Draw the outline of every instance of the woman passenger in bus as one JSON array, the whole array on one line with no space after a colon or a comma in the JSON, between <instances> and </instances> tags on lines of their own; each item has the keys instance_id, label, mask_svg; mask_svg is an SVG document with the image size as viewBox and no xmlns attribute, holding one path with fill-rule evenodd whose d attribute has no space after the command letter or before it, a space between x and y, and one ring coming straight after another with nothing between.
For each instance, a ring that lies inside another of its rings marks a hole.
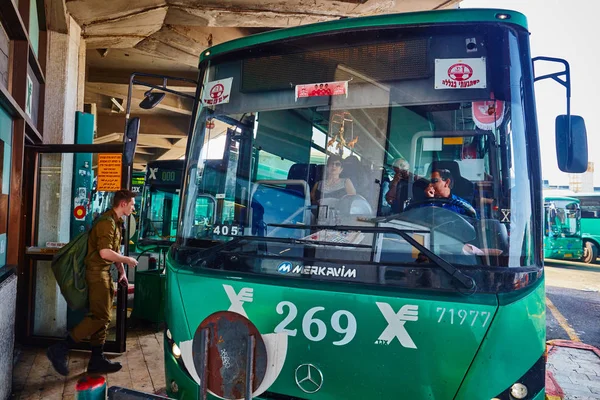
<instances>
[{"instance_id":1,"label":"woman passenger in bus","mask_svg":"<svg viewBox=\"0 0 600 400\"><path fill-rule=\"evenodd\" d=\"M343 170L342 165L342 158L335 155L330 155L327 161L327 167L325 173L325 179L317 182L313 187L311 193L311 200L313 204L320 204L321 200L326 199L340 199L347 195L356 195L356 191L351 180L349 179L340 178L340 175Z\"/></svg>"}]
</instances>

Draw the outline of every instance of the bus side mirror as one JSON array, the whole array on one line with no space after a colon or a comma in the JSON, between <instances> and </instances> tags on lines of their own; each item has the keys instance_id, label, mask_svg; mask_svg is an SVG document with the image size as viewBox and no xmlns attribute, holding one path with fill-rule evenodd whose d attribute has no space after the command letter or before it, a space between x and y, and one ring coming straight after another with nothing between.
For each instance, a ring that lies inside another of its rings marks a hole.
<instances>
[{"instance_id":1,"label":"bus side mirror","mask_svg":"<svg viewBox=\"0 0 600 400\"><path fill-rule=\"evenodd\" d=\"M124 165L130 165L133 163L134 157L139 131L140 125L140 121L139 117L135 117L127 120L124 141Z\"/></svg>"},{"instance_id":2,"label":"bus side mirror","mask_svg":"<svg viewBox=\"0 0 600 400\"><path fill-rule=\"evenodd\" d=\"M573 115L561 115L556 118L555 124L556 132L555 134L558 165L561 171L571 173L581 173L586 172L588 165L588 159L587 136L584 119L582 117ZM569 118L570 120L570 128L569 125Z\"/></svg>"}]
</instances>

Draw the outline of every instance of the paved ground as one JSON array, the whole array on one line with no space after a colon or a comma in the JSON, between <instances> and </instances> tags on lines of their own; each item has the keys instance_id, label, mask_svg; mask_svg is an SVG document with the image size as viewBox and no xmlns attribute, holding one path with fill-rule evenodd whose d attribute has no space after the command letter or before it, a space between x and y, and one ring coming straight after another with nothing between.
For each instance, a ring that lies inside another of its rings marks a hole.
<instances>
[{"instance_id":1,"label":"paved ground","mask_svg":"<svg viewBox=\"0 0 600 400\"><path fill-rule=\"evenodd\" d=\"M89 352L71 352L69 362L71 372L68 377L63 377L55 372L45 354L45 349L33 348L19 348L18 361L13 371L13 392L12 399L35 400L41 399L50 400L74 399L75 384L77 380L84 376L89 356ZM108 386L120 386L146 392L166 393L163 353L163 335L162 330L158 333L148 330L133 330L128 332L127 343L127 352L117 357L108 357L123 364L123 369L117 373L105 375Z\"/></svg>"},{"instance_id":2,"label":"paved ground","mask_svg":"<svg viewBox=\"0 0 600 400\"><path fill-rule=\"evenodd\" d=\"M551 262L546 264L547 300L547 339L551 342L557 339L558 346L552 347L549 353L548 368L551 372L564 393L564 400L600 400L600 351L596 353L591 349L573 348L572 346L586 347L582 343L600 348L600 266L591 266L584 264ZM560 338L570 342L561 343Z\"/></svg>"},{"instance_id":3,"label":"paved ground","mask_svg":"<svg viewBox=\"0 0 600 400\"><path fill-rule=\"evenodd\" d=\"M564 395L564 400L593 400L600 399L600 365L600 352L593 349L573 348L573 341L559 346L550 347L547 368L553 375L560 387Z\"/></svg>"},{"instance_id":4,"label":"paved ground","mask_svg":"<svg viewBox=\"0 0 600 400\"><path fill-rule=\"evenodd\" d=\"M588 267L583 263L579 268L571 263L562 267L558 262L546 265L546 289L548 302L547 319L547 339L568 339L589 344L600 348L600 267Z\"/></svg>"}]
</instances>

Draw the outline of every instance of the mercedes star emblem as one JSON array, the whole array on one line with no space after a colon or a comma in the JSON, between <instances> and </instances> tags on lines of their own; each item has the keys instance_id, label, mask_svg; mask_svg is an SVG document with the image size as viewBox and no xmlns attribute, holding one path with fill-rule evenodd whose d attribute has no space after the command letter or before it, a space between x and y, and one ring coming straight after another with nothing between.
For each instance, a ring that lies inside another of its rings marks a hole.
<instances>
[{"instance_id":1,"label":"mercedes star emblem","mask_svg":"<svg viewBox=\"0 0 600 400\"><path fill-rule=\"evenodd\" d=\"M324 379L321 370L313 364L302 364L296 368L295 373L295 380L297 385L303 392L311 394L317 392L322 387Z\"/></svg>"}]
</instances>

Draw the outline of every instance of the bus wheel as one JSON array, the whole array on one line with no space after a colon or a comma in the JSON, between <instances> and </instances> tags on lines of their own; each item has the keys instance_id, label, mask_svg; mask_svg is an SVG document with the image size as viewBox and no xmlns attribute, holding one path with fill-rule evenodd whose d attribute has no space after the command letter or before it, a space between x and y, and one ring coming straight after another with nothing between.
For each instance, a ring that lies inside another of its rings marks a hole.
<instances>
[{"instance_id":1,"label":"bus wheel","mask_svg":"<svg viewBox=\"0 0 600 400\"><path fill-rule=\"evenodd\" d=\"M582 261L589 264L590 263L595 263L595 261L598 255L598 248L593 242L587 241L584 244L584 254L582 258Z\"/></svg>"}]
</instances>

